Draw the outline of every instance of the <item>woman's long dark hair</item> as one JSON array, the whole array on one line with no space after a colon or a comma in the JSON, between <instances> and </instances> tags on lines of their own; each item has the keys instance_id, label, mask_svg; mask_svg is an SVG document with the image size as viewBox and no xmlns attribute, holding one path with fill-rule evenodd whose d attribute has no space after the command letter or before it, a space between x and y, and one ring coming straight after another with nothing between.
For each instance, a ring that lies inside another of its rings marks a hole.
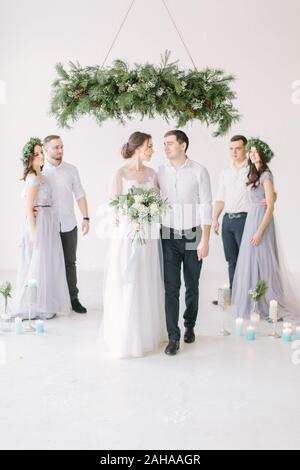
<instances>
[{"instance_id":1,"label":"woman's long dark hair","mask_svg":"<svg viewBox=\"0 0 300 470\"><path fill-rule=\"evenodd\" d=\"M29 173L33 173L36 174L36 173L33 167L33 162L35 154L35 147L38 146L43 147L43 143L39 137L31 137L28 142L24 145L22 152L22 157L21 159L23 164L24 170L23 176L22 180L26 180L27 177Z\"/></svg>"},{"instance_id":2,"label":"woman's long dark hair","mask_svg":"<svg viewBox=\"0 0 300 470\"><path fill-rule=\"evenodd\" d=\"M271 172L270 168L268 166L264 155L262 151L261 150L256 148L261 160L259 169L257 171L257 169L254 163L252 163L250 157L249 158L249 169L247 177L248 179L247 186L251 184L253 188L256 188L259 184L260 177L263 172L267 171Z\"/></svg>"},{"instance_id":3,"label":"woman's long dark hair","mask_svg":"<svg viewBox=\"0 0 300 470\"><path fill-rule=\"evenodd\" d=\"M29 157L28 164L26 168L24 170L22 181L23 180L25 181L27 177L30 173L34 173L36 176L36 171L34 170L33 165L34 155L33 155Z\"/></svg>"}]
</instances>

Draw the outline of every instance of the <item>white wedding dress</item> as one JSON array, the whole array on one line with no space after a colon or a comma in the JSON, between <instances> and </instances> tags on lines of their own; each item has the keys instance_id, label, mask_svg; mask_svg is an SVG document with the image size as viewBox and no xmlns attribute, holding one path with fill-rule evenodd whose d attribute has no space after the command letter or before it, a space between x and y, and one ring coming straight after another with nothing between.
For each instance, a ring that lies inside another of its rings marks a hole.
<instances>
[{"instance_id":1,"label":"white wedding dress","mask_svg":"<svg viewBox=\"0 0 300 470\"><path fill-rule=\"evenodd\" d=\"M161 243L159 233L159 224L154 224L149 227L147 243L143 245L132 241L130 234L133 228L126 217L119 215L119 225L114 223L110 233L107 267L104 285L103 305L104 303L103 331L105 342L113 356L118 358L139 357L158 348L159 344L166 339L166 333L164 307L164 288L163 283ZM127 193L130 187L135 186L147 189L154 187L158 190L155 170L148 168L142 171L133 171L122 168L115 173L111 197Z\"/></svg>"}]
</instances>

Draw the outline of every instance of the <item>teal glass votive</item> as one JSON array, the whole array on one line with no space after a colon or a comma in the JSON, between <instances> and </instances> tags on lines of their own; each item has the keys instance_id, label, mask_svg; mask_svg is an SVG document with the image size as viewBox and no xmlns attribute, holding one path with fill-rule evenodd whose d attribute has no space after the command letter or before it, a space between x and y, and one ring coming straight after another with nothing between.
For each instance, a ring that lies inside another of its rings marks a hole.
<instances>
[{"instance_id":1,"label":"teal glass votive","mask_svg":"<svg viewBox=\"0 0 300 470\"><path fill-rule=\"evenodd\" d=\"M36 327L36 333L44 333L45 329L44 328L44 322L41 320L37 320L35 325Z\"/></svg>"},{"instance_id":2,"label":"teal glass votive","mask_svg":"<svg viewBox=\"0 0 300 470\"><path fill-rule=\"evenodd\" d=\"M292 328L284 328L283 331L282 337L283 341L287 342L291 342L292 340Z\"/></svg>"},{"instance_id":3,"label":"teal glass votive","mask_svg":"<svg viewBox=\"0 0 300 470\"><path fill-rule=\"evenodd\" d=\"M255 328L251 326L250 326L248 327L247 328L247 340L251 341L255 340L256 337L255 332Z\"/></svg>"}]
</instances>

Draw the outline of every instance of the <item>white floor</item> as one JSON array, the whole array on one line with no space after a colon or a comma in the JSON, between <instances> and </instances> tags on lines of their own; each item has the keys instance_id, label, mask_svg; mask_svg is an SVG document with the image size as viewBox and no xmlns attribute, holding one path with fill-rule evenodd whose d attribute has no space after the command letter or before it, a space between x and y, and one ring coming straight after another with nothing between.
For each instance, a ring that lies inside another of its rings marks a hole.
<instances>
[{"instance_id":1,"label":"white floor","mask_svg":"<svg viewBox=\"0 0 300 470\"><path fill-rule=\"evenodd\" d=\"M69 317L61 317L47 322L45 335L27 334L18 337L13 333L0 335L0 346L6 350L6 362L0 366L0 449L277 449L300 449L300 348L294 351L290 344L263 336L251 343L242 338L217 336L221 326L221 312L210 304L220 279L209 279L204 273L201 285L201 300L196 342L190 346L182 343L180 353L175 357L167 357L162 349L144 358L131 360L113 360L104 352L98 336L101 310L91 309L86 316L73 314ZM81 284L81 300L90 305L95 304L98 281L97 274L90 274ZM265 332L270 331L271 325L264 325Z\"/></svg>"}]
</instances>

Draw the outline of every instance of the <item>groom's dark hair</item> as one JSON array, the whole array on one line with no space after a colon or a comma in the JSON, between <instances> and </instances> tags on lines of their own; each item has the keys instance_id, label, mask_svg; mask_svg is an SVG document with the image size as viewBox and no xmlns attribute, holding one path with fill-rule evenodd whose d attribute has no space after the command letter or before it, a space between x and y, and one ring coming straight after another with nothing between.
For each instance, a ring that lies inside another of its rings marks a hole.
<instances>
[{"instance_id":1,"label":"groom's dark hair","mask_svg":"<svg viewBox=\"0 0 300 470\"><path fill-rule=\"evenodd\" d=\"M176 139L180 144L185 143L186 145L185 151L187 151L189 145L189 141L188 137L183 131L179 130L170 130L172 131L168 131L164 136L165 137L172 136L172 135L176 136Z\"/></svg>"},{"instance_id":2,"label":"groom's dark hair","mask_svg":"<svg viewBox=\"0 0 300 470\"><path fill-rule=\"evenodd\" d=\"M246 137L242 135L234 135L230 140L230 142L235 142L241 140L244 144L246 146L248 141Z\"/></svg>"}]
</instances>

